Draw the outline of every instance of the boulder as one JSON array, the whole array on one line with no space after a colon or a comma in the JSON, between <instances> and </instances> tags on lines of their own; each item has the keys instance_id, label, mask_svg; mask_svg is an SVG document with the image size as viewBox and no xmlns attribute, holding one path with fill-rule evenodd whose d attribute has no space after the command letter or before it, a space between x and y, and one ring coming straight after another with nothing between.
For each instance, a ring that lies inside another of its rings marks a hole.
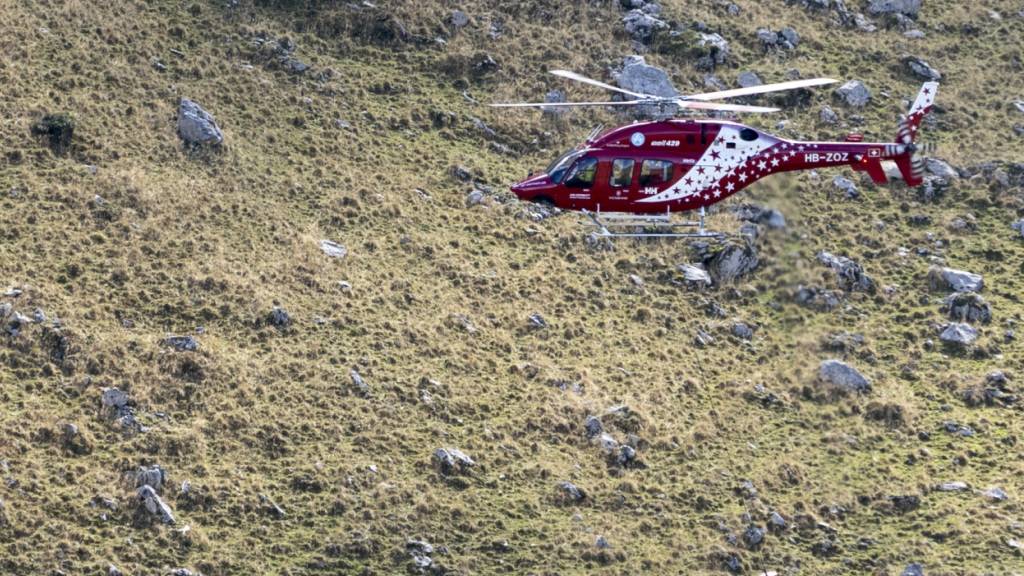
<instances>
[{"instance_id":1,"label":"boulder","mask_svg":"<svg viewBox=\"0 0 1024 576\"><path fill-rule=\"evenodd\" d=\"M824 361L820 364L818 376L820 381L847 392L860 393L871 392L871 385L869 380L853 367L841 361L832 359Z\"/></svg>"},{"instance_id":2,"label":"boulder","mask_svg":"<svg viewBox=\"0 0 1024 576\"><path fill-rule=\"evenodd\" d=\"M158 517L163 523L170 524L175 524L175 518L171 510L152 487L147 484L139 487L136 492L141 508L151 515Z\"/></svg>"},{"instance_id":3,"label":"boulder","mask_svg":"<svg viewBox=\"0 0 1024 576\"><path fill-rule=\"evenodd\" d=\"M449 17L449 21L452 26L457 29L465 28L470 22L470 18L464 11L456 9L452 11Z\"/></svg>"},{"instance_id":4,"label":"boulder","mask_svg":"<svg viewBox=\"0 0 1024 576\"><path fill-rule=\"evenodd\" d=\"M333 241L324 239L320 241L320 248L325 255L335 258L344 258L347 254L347 247Z\"/></svg>"},{"instance_id":5,"label":"boulder","mask_svg":"<svg viewBox=\"0 0 1024 576\"><path fill-rule=\"evenodd\" d=\"M723 64L729 56L730 52L729 43L720 35L716 33L709 33L699 32L694 47L705 56L698 58L697 68L703 70L712 70L718 65Z\"/></svg>"},{"instance_id":6,"label":"boulder","mask_svg":"<svg viewBox=\"0 0 1024 576\"><path fill-rule=\"evenodd\" d=\"M819 115L820 123L828 125L834 125L839 122L839 118L835 111L829 106L826 105L821 108Z\"/></svg>"},{"instance_id":7,"label":"boulder","mask_svg":"<svg viewBox=\"0 0 1024 576\"><path fill-rule=\"evenodd\" d=\"M847 199L852 199L859 197L859 192L855 183L851 180L845 177L836 175L833 179L832 183L834 188L839 191L843 192Z\"/></svg>"},{"instance_id":8,"label":"boulder","mask_svg":"<svg viewBox=\"0 0 1024 576\"><path fill-rule=\"evenodd\" d=\"M732 334L738 338L745 340L751 340L754 335L754 331L751 326L743 322L735 322L731 329Z\"/></svg>"},{"instance_id":9,"label":"boulder","mask_svg":"<svg viewBox=\"0 0 1024 576\"><path fill-rule=\"evenodd\" d=\"M684 281L688 286L700 288L709 287L712 283L712 279L705 269L693 264L683 264L678 267L679 271L683 274Z\"/></svg>"},{"instance_id":10,"label":"boulder","mask_svg":"<svg viewBox=\"0 0 1024 576\"><path fill-rule=\"evenodd\" d=\"M924 576L924 573L922 565L917 563L913 563L906 566L904 570L901 572L900 576Z\"/></svg>"},{"instance_id":11,"label":"boulder","mask_svg":"<svg viewBox=\"0 0 1024 576\"><path fill-rule=\"evenodd\" d=\"M679 93L673 85L667 73L660 68L647 64L643 56L630 56L625 58L622 69L615 77L616 84L620 87L638 93L670 98L679 96ZM638 115L652 115L661 114L662 110L657 106L649 105L635 107ZM669 114L674 113L674 107L667 107L663 113Z\"/></svg>"},{"instance_id":12,"label":"boulder","mask_svg":"<svg viewBox=\"0 0 1024 576\"><path fill-rule=\"evenodd\" d=\"M586 493L571 482L565 481L559 484L559 488L564 498L569 501L576 503L584 501L586 498Z\"/></svg>"},{"instance_id":13,"label":"boulder","mask_svg":"<svg viewBox=\"0 0 1024 576\"><path fill-rule=\"evenodd\" d=\"M730 244L713 256L708 263L708 271L717 284L731 282L754 271L759 266L759 260L757 252L751 245L742 245Z\"/></svg>"},{"instance_id":14,"label":"boulder","mask_svg":"<svg viewBox=\"0 0 1024 576\"><path fill-rule=\"evenodd\" d=\"M566 102L566 95L564 91L555 89L545 93L544 103L562 103ZM549 106L540 108L545 115L555 117L560 116L569 111L567 107Z\"/></svg>"},{"instance_id":15,"label":"boulder","mask_svg":"<svg viewBox=\"0 0 1024 576\"><path fill-rule=\"evenodd\" d=\"M595 416L591 415L586 418L584 423L585 433L588 438L596 438L604 432L604 426L600 419Z\"/></svg>"},{"instance_id":16,"label":"boulder","mask_svg":"<svg viewBox=\"0 0 1024 576\"><path fill-rule=\"evenodd\" d=\"M793 295L793 300L799 305L818 311L825 312L833 310L841 304L842 298L842 293L838 291L828 290L814 286L806 286L800 285Z\"/></svg>"},{"instance_id":17,"label":"boulder","mask_svg":"<svg viewBox=\"0 0 1024 576\"><path fill-rule=\"evenodd\" d=\"M935 488L936 490L944 492L956 492L965 491L969 489L969 485L964 482L960 481L952 481L939 484Z\"/></svg>"},{"instance_id":18,"label":"boulder","mask_svg":"<svg viewBox=\"0 0 1024 576\"><path fill-rule=\"evenodd\" d=\"M634 41L644 44L649 43L659 31L667 30L669 28L668 24L659 18L641 9L635 9L629 11L622 19L623 25L626 32Z\"/></svg>"},{"instance_id":19,"label":"boulder","mask_svg":"<svg viewBox=\"0 0 1024 576\"><path fill-rule=\"evenodd\" d=\"M199 341L192 336L187 335L185 336L170 336L162 340L162 345L180 351L196 351L199 347Z\"/></svg>"},{"instance_id":20,"label":"boulder","mask_svg":"<svg viewBox=\"0 0 1024 576\"><path fill-rule=\"evenodd\" d=\"M287 311L279 306L274 306L270 312L268 313L267 320L269 324L279 329L284 329L290 326L293 321Z\"/></svg>"},{"instance_id":21,"label":"boulder","mask_svg":"<svg viewBox=\"0 0 1024 576\"><path fill-rule=\"evenodd\" d=\"M875 16L891 14L898 14L909 17L916 17L920 11L922 0L871 0L868 6L868 13Z\"/></svg>"},{"instance_id":22,"label":"boulder","mask_svg":"<svg viewBox=\"0 0 1024 576\"><path fill-rule=\"evenodd\" d=\"M948 163L940 159L932 157L927 157L924 161L926 173L933 176L940 178L948 182L959 179L959 172Z\"/></svg>"},{"instance_id":23,"label":"boulder","mask_svg":"<svg viewBox=\"0 0 1024 576\"><path fill-rule=\"evenodd\" d=\"M974 328L968 324L957 322L947 324L941 332L939 336L940 340L949 345L956 347L967 347L974 343L979 336L979 332Z\"/></svg>"},{"instance_id":24,"label":"boulder","mask_svg":"<svg viewBox=\"0 0 1024 576\"><path fill-rule=\"evenodd\" d=\"M743 71L738 76L737 83L741 88L746 88L763 85L763 82L756 72L750 71Z\"/></svg>"},{"instance_id":25,"label":"boulder","mask_svg":"<svg viewBox=\"0 0 1024 576\"><path fill-rule=\"evenodd\" d=\"M224 137L213 116L196 103L186 98L182 98L179 105L177 128L179 135L187 145L196 146L219 146L223 143Z\"/></svg>"},{"instance_id":26,"label":"boulder","mask_svg":"<svg viewBox=\"0 0 1024 576\"><path fill-rule=\"evenodd\" d=\"M987 324L992 320L991 308L987 301L981 296L973 292L956 292L943 299L941 311L947 314L949 319L958 322L971 322Z\"/></svg>"},{"instance_id":27,"label":"boulder","mask_svg":"<svg viewBox=\"0 0 1024 576\"><path fill-rule=\"evenodd\" d=\"M146 467L139 467L134 474L135 480L135 485L138 489L143 486L150 486L158 493L162 492L162 488L167 481L167 473L161 466L156 464Z\"/></svg>"},{"instance_id":28,"label":"boulder","mask_svg":"<svg viewBox=\"0 0 1024 576\"><path fill-rule=\"evenodd\" d=\"M928 272L928 278L929 284L932 290L938 290L962 292L979 292L984 288L983 276L960 270L948 268L931 267Z\"/></svg>"},{"instance_id":29,"label":"boulder","mask_svg":"<svg viewBox=\"0 0 1024 576\"><path fill-rule=\"evenodd\" d=\"M751 525L743 532L743 542L750 550L756 550L760 548L764 542L766 533L764 529L755 525Z\"/></svg>"},{"instance_id":30,"label":"boulder","mask_svg":"<svg viewBox=\"0 0 1024 576\"><path fill-rule=\"evenodd\" d=\"M355 369L350 369L350 377L353 384L360 393L367 396L370 392L369 386L362 377Z\"/></svg>"},{"instance_id":31,"label":"boulder","mask_svg":"<svg viewBox=\"0 0 1024 576\"><path fill-rule=\"evenodd\" d=\"M861 108L867 105L871 98L871 94L867 87L859 80L852 80L847 82L837 89L835 93L847 106L855 108Z\"/></svg>"},{"instance_id":32,"label":"boulder","mask_svg":"<svg viewBox=\"0 0 1024 576\"><path fill-rule=\"evenodd\" d=\"M1019 236L1024 240L1024 218L1011 224L1012 229L1018 232Z\"/></svg>"},{"instance_id":33,"label":"boulder","mask_svg":"<svg viewBox=\"0 0 1024 576\"><path fill-rule=\"evenodd\" d=\"M441 474L447 476L459 474L463 475L471 473L471 468L476 465L474 460L460 450L455 448L439 448L433 452L433 459Z\"/></svg>"},{"instance_id":34,"label":"boulder","mask_svg":"<svg viewBox=\"0 0 1024 576\"><path fill-rule=\"evenodd\" d=\"M925 61L917 57L909 56L904 59L904 63L911 72L920 79L931 81L938 81L942 79L942 74L937 70L932 67Z\"/></svg>"},{"instance_id":35,"label":"boulder","mask_svg":"<svg viewBox=\"0 0 1024 576\"><path fill-rule=\"evenodd\" d=\"M839 286L846 291L857 291L875 293L876 285L873 279L865 273L862 266L851 259L843 256L836 256L823 250L817 255L818 261L834 270Z\"/></svg>"}]
</instances>

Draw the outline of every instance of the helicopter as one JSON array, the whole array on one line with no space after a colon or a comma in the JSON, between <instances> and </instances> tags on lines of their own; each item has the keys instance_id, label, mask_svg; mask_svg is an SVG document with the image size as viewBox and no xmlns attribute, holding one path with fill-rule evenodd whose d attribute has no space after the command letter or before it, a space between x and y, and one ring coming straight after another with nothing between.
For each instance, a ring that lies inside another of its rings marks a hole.
<instances>
[{"instance_id":1,"label":"helicopter","mask_svg":"<svg viewBox=\"0 0 1024 576\"><path fill-rule=\"evenodd\" d=\"M704 229L705 209L736 194L760 179L775 173L843 166L866 173L876 185L889 182L882 161L894 162L903 180L912 187L922 184L924 167L916 140L923 118L931 111L939 86L937 82L925 82L908 113L901 118L894 142L864 142L861 134L850 133L842 141L826 142L789 140L734 121L718 119L675 118L634 123L605 130L599 126L579 145L559 156L543 171L511 186L511 191L520 199L584 213L596 228L596 235L607 237L678 237L723 238L725 234ZM494 107L539 107L543 108L605 106L623 107L651 105L682 110L758 113L778 112L778 108L716 102L726 99L837 83L832 78L814 78L667 98L628 90L564 70L551 70L551 74L619 93L630 99L598 102L493 103ZM699 221L673 222L671 213L698 210ZM697 227L697 232L677 232L677 227ZM654 231L635 231L640 226Z\"/></svg>"}]
</instances>

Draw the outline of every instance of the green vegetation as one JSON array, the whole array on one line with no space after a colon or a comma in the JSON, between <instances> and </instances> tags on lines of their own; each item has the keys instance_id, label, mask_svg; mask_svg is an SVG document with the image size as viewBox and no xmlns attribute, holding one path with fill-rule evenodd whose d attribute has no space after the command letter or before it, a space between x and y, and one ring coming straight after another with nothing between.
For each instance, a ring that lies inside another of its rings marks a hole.
<instances>
[{"instance_id":1,"label":"green vegetation","mask_svg":"<svg viewBox=\"0 0 1024 576\"><path fill-rule=\"evenodd\" d=\"M486 108L481 102L538 99L555 87L581 99L596 93L546 75L548 68L568 68L600 79L632 51L616 4L469 0L457 6L471 17L465 29L453 27L449 2L204 2L47 0L3 3L0 42L0 301L29 318L37 307L48 317L0 340L0 574L104 574L111 563L127 574L156 575L180 566L206 574L386 574L412 571L407 538L431 542L435 564L460 574L693 574L722 572L733 559L745 574L898 574L910 561L923 563L928 574L1005 574L1020 570L1024 491L1021 406L986 406L974 391L994 369L1011 374L1010 387L1021 390L1024 246L1010 224L1024 216L1024 192L983 175L958 180L931 202L905 187L860 184L860 199L845 200L830 186L833 173L776 176L731 199L712 218L719 230L739 227L728 207L752 201L781 209L789 225L758 238L761 267L738 284L701 292L684 289L676 266L696 259L688 243L620 242L611 251L591 248L572 213L537 222L504 189L576 142L596 124L624 121L600 109L556 117ZM730 59L714 73L730 85L741 70L756 70L766 82L784 80L787 71L865 81L874 99L863 111L844 109L827 89L814 91L809 104L750 122L788 137L839 138L849 129L887 141L920 84L901 62L906 53L923 58L945 75L934 121L923 134L956 167L1024 159L1021 112L1024 23L1017 3L926 0L919 21L926 38L909 40L897 28L864 33L778 0L741 1L734 17L716 0L664 1L664 15L685 27L698 20L730 42ZM993 318L972 350L960 353L939 346L940 298L925 278L933 259L983 275ZM852 293L833 311L813 311L792 301L799 284L836 288L834 274L814 259L822 249L857 260L881 287L875 295ZM176 134L179 98L192 98L216 117L226 140L218 154L189 154ZM616 467L584 433L584 421L624 404L633 416L604 424L622 440L635 433L640 467ZM169 473L163 496L178 521L165 527L137 508L133 472L155 463ZM843 357L873 381L869 395L832 398L814 382L821 360ZM670 72L681 92L704 91L703 74L675 48L645 58ZM100 406L102 388L125 390L145 432L125 433ZM47 110L73 114L74 143L55 146L34 127ZM439 447L457 447L477 462L469 475L445 478L431 462ZM803 37L796 51L764 53L754 31L790 25ZM774 510L790 524L753 551L741 538L750 523L764 528ZM456 165L493 190L480 205L466 207L470 185L451 176ZM181 352L163 342L171 334L193 334L200 349ZM848 128L822 126L818 110L831 104ZM840 349L829 342L839 332L862 334L865 342ZM565 502L561 481L571 481L588 495L581 503ZM346 246L345 258L329 258L319 247L324 238ZM750 342L731 335L734 320L757 326ZM292 322L280 328L268 320L275 305L287 310ZM935 484L967 482L967 492L935 492ZM1010 499L994 503L979 492L1000 486ZM972 427L970 437L945 431L946 421ZM699 329L716 338L705 348L694 344ZM366 380L368 395L352 383L353 368ZM532 313L543 315L547 328L530 329ZM311 67L298 74L288 57Z\"/></svg>"}]
</instances>

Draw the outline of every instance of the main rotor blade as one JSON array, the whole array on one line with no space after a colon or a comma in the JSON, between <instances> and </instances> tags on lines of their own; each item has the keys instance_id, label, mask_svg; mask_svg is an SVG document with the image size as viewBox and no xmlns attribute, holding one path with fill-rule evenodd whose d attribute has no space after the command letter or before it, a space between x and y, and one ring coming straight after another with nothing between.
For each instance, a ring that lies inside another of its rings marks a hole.
<instances>
[{"instance_id":1,"label":"main rotor blade","mask_svg":"<svg viewBox=\"0 0 1024 576\"><path fill-rule=\"evenodd\" d=\"M618 101L596 102L554 102L532 103L493 103L489 105L492 107L571 107L594 106L630 106L642 104L646 102L637 100L638 101Z\"/></svg>"},{"instance_id":2,"label":"main rotor blade","mask_svg":"<svg viewBox=\"0 0 1024 576\"><path fill-rule=\"evenodd\" d=\"M570 71L562 70L551 70L550 73L557 76L589 84L613 91L625 94L639 98L656 98L656 96L638 93L631 91L595 80Z\"/></svg>"},{"instance_id":3,"label":"main rotor blade","mask_svg":"<svg viewBox=\"0 0 1024 576\"><path fill-rule=\"evenodd\" d=\"M705 101L722 99L773 92L830 84L838 82L837 80L828 78L816 78L812 79L800 80L741 88L709 93L697 94L684 96L684 99L689 100Z\"/></svg>"},{"instance_id":4,"label":"main rotor blade","mask_svg":"<svg viewBox=\"0 0 1024 576\"><path fill-rule=\"evenodd\" d=\"M763 107L759 106L740 105L712 102L704 102L684 100L679 100L674 103L683 108L699 110L706 110L753 113L766 113L779 112L778 108Z\"/></svg>"}]
</instances>

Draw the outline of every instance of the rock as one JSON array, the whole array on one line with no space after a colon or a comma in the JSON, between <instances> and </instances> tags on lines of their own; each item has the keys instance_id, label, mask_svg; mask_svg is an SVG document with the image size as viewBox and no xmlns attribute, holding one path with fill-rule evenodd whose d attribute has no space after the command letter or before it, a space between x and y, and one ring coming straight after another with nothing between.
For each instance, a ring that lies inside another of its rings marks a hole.
<instances>
[{"instance_id":1,"label":"rock","mask_svg":"<svg viewBox=\"0 0 1024 576\"><path fill-rule=\"evenodd\" d=\"M918 29L911 29L913 30L908 30L903 33L904 37L911 39L922 39L926 37L926 33Z\"/></svg>"},{"instance_id":2,"label":"rock","mask_svg":"<svg viewBox=\"0 0 1024 576\"><path fill-rule=\"evenodd\" d=\"M549 103L562 103L566 102L566 95L564 91L556 89L547 92L545 95L544 102ZM566 107L550 106L546 107L541 107L541 109L545 115L552 116L559 116L569 111Z\"/></svg>"},{"instance_id":3,"label":"rock","mask_svg":"<svg viewBox=\"0 0 1024 576\"><path fill-rule=\"evenodd\" d=\"M707 271L700 267L692 264L684 264L677 267L683 275L685 283L689 286L701 288L711 286L712 280Z\"/></svg>"},{"instance_id":4,"label":"rock","mask_svg":"<svg viewBox=\"0 0 1024 576\"><path fill-rule=\"evenodd\" d=\"M615 458L616 464L623 467L631 467L635 465L637 457L636 449L631 446L623 444L619 447L619 451Z\"/></svg>"},{"instance_id":5,"label":"rock","mask_svg":"<svg viewBox=\"0 0 1024 576\"><path fill-rule=\"evenodd\" d=\"M928 272L928 276L929 284L932 290L949 290L959 292L979 292L984 288L983 276L960 270L948 268L931 267Z\"/></svg>"},{"instance_id":6,"label":"rock","mask_svg":"<svg viewBox=\"0 0 1024 576\"><path fill-rule=\"evenodd\" d=\"M860 393L866 393L871 391L871 385L869 380L861 374L854 368L843 362L838 360L831 359L824 361L820 364L818 377L823 382L829 384L847 392Z\"/></svg>"},{"instance_id":7,"label":"rock","mask_svg":"<svg viewBox=\"0 0 1024 576\"><path fill-rule=\"evenodd\" d=\"M847 199L854 199L859 197L859 192L854 182L847 178L836 175L832 182L834 188L839 191L843 192Z\"/></svg>"},{"instance_id":8,"label":"rock","mask_svg":"<svg viewBox=\"0 0 1024 576\"><path fill-rule=\"evenodd\" d=\"M541 314L537 313L532 313L528 318L528 323L530 328L537 330L546 328L548 324Z\"/></svg>"},{"instance_id":9,"label":"rock","mask_svg":"<svg viewBox=\"0 0 1024 576\"><path fill-rule=\"evenodd\" d=\"M868 13L876 16L890 14L898 14L909 17L916 17L921 7L922 0L871 0L868 6Z\"/></svg>"},{"instance_id":10,"label":"rock","mask_svg":"<svg viewBox=\"0 0 1024 576\"><path fill-rule=\"evenodd\" d=\"M727 59L730 53L729 43L720 35L716 33L709 33L699 32L695 44L695 48L706 55L697 60L697 68L704 70L712 70L716 66L724 63Z\"/></svg>"},{"instance_id":11,"label":"rock","mask_svg":"<svg viewBox=\"0 0 1024 576\"><path fill-rule=\"evenodd\" d=\"M369 395L370 389L368 385L361 376L355 369L350 369L350 377L354 386L358 389L361 394L365 395Z\"/></svg>"},{"instance_id":12,"label":"rock","mask_svg":"<svg viewBox=\"0 0 1024 576\"><path fill-rule=\"evenodd\" d=\"M774 510L769 516L768 525L768 529L778 532L786 530L787 526L787 522L783 516Z\"/></svg>"},{"instance_id":13,"label":"rock","mask_svg":"<svg viewBox=\"0 0 1024 576\"><path fill-rule=\"evenodd\" d=\"M867 87L859 80L852 80L847 82L834 92L838 95L846 105L855 108L861 108L867 105L871 98L871 94Z\"/></svg>"},{"instance_id":14,"label":"rock","mask_svg":"<svg viewBox=\"0 0 1024 576\"><path fill-rule=\"evenodd\" d=\"M196 146L208 145L213 146L220 146L224 141L223 135L213 116L196 103L186 98L182 98L179 105L178 120L177 126L179 135L187 145Z\"/></svg>"},{"instance_id":15,"label":"rock","mask_svg":"<svg viewBox=\"0 0 1024 576\"><path fill-rule=\"evenodd\" d=\"M157 516L163 523L170 524L175 524L175 519L173 513L167 505L150 485L143 485L137 489L137 496L141 505L150 515Z\"/></svg>"},{"instance_id":16,"label":"rock","mask_svg":"<svg viewBox=\"0 0 1024 576\"><path fill-rule=\"evenodd\" d=\"M1024 218L1011 224L1011 228L1019 233L1019 236L1024 240Z\"/></svg>"},{"instance_id":17,"label":"rock","mask_svg":"<svg viewBox=\"0 0 1024 576\"><path fill-rule=\"evenodd\" d=\"M275 501L265 494L260 494L259 499L263 507L264 511L268 513L275 518L280 519L286 517L286 513Z\"/></svg>"},{"instance_id":18,"label":"rock","mask_svg":"<svg viewBox=\"0 0 1024 576\"><path fill-rule=\"evenodd\" d=\"M176 568L171 570L168 574L168 576L204 576L200 573L196 572L183 568Z\"/></svg>"},{"instance_id":19,"label":"rock","mask_svg":"<svg viewBox=\"0 0 1024 576\"><path fill-rule=\"evenodd\" d=\"M278 306L274 306L268 315L267 321L268 319L269 324L279 329L284 329L289 327L292 323L292 319L286 310Z\"/></svg>"},{"instance_id":20,"label":"rock","mask_svg":"<svg viewBox=\"0 0 1024 576\"><path fill-rule=\"evenodd\" d=\"M123 572L113 564L108 564L107 571L107 576L124 576Z\"/></svg>"},{"instance_id":21,"label":"rock","mask_svg":"<svg viewBox=\"0 0 1024 576\"><path fill-rule=\"evenodd\" d=\"M777 33L767 28L759 28L756 32L756 36L766 50L774 49L778 43L778 37Z\"/></svg>"},{"instance_id":22,"label":"rock","mask_svg":"<svg viewBox=\"0 0 1024 576\"><path fill-rule=\"evenodd\" d=\"M793 301L802 306L815 310L825 312L833 310L841 304L842 298L842 293L813 286L799 286L793 296Z\"/></svg>"},{"instance_id":23,"label":"rock","mask_svg":"<svg viewBox=\"0 0 1024 576\"><path fill-rule=\"evenodd\" d=\"M199 347L199 341L192 336L188 335L184 336L170 336L162 340L162 345L173 348L179 351L196 351Z\"/></svg>"},{"instance_id":24,"label":"rock","mask_svg":"<svg viewBox=\"0 0 1024 576\"><path fill-rule=\"evenodd\" d=\"M602 432L598 438L598 442L603 450L607 453L611 453L618 449L620 446L619 442L607 432Z\"/></svg>"},{"instance_id":25,"label":"rock","mask_svg":"<svg viewBox=\"0 0 1024 576\"><path fill-rule=\"evenodd\" d=\"M921 564L915 563L909 565L901 572L900 576L924 576L923 568Z\"/></svg>"},{"instance_id":26,"label":"rock","mask_svg":"<svg viewBox=\"0 0 1024 576\"><path fill-rule=\"evenodd\" d=\"M947 182L959 179L959 172L948 163L940 159L932 157L924 158L925 168L926 172Z\"/></svg>"},{"instance_id":27,"label":"rock","mask_svg":"<svg viewBox=\"0 0 1024 576\"><path fill-rule=\"evenodd\" d=\"M932 67L925 61L917 57L909 56L904 59L904 63L914 75L921 79L931 81L940 81L943 75L937 70Z\"/></svg>"},{"instance_id":28,"label":"rock","mask_svg":"<svg viewBox=\"0 0 1024 576\"><path fill-rule=\"evenodd\" d=\"M968 426L962 425L952 421L947 421L943 423L943 428L949 433L964 437L970 437L975 434L974 430Z\"/></svg>"},{"instance_id":29,"label":"rock","mask_svg":"<svg viewBox=\"0 0 1024 576\"><path fill-rule=\"evenodd\" d=\"M615 81L618 86L627 90L638 93L670 98L676 97L680 95L673 85L668 75L664 70L648 64L642 56L629 56L624 59L622 70L615 77ZM636 106L638 115L651 115L670 114L674 113L674 106L666 107L664 111L656 105Z\"/></svg>"},{"instance_id":30,"label":"rock","mask_svg":"<svg viewBox=\"0 0 1024 576\"><path fill-rule=\"evenodd\" d=\"M971 322L988 324L992 318L990 305L984 298L974 292L956 292L945 297L940 310L948 315L949 319L959 322Z\"/></svg>"},{"instance_id":31,"label":"rock","mask_svg":"<svg viewBox=\"0 0 1024 576\"><path fill-rule=\"evenodd\" d=\"M801 40L801 37L795 29L791 27L785 27L777 34L789 44L788 48L794 48L798 46Z\"/></svg>"},{"instance_id":32,"label":"rock","mask_svg":"<svg viewBox=\"0 0 1024 576\"><path fill-rule=\"evenodd\" d=\"M426 541L414 539L409 539L406 543L406 550L412 558L414 566L420 569L426 569L431 567L433 563L431 556L434 551L434 547Z\"/></svg>"},{"instance_id":33,"label":"rock","mask_svg":"<svg viewBox=\"0 0 1024 576\"><path fill-rule=\"evenodd\" d=\"M737 82L740 87L746 88L763 85L763 83L759 76L754 71L743 71L738 75Z\"/></svg>"},{"instance_id":34,"label":"rock","mask_svg":"<svg viewBox=\"0 0 1024 576\"><path fill-rule=\"evenodd\" d=\"M835 256L828 252L822 251L817 256L819 262L831 268L835 273L839 286L846 291L857 291L875 293L876 285L873 279L867 275L859 264L849 258L841 256Z\"/></svg>"},{"instance_id":35,"label":"rock","mask_svg":"<svg viewBox=\"0 0 1024 576\"><path fill-rule=\"evenodd\" d=\"M729 244L711 258L707 265L711 276L718 283L724 283L731 282L754 271L759 266L759 259L756 250L750 245L741 246L734 244Z\"/></svg>"},{"instance_id":36,"label":"rock","mask_svg":"<svg viewBox=\"0 0 1024 576\"><path fill-rule=\"evenodd\" d=\"M982 406L1010 406L1017 402L1017 397L1013 395L1008 376L1001 371L993 371L987 375L984 384L971 387L963 391L963 399L966 404L973 407Z\"/></svg>"},{"instance_id":37,"label":"rock","mask_svg":"<svg viewBox=\"0 0 1024 576\"><path fill-rule=\"evenodd\" d=\"M289 73L296 74L302 74L308 71L312 67L304 62L292 56L283 57L279 62L280 66Z\"/></svg>"},{"instance_id":38,"label":"rock","mask_svg":"<svg viewBox=\"0 0 1024 576\"><path fill-rule=\"evenodd\" d=\"M470 23L470 19L468 15L461 10L453 10L449 17L449 21L454 28L459 29L466 27Z\"/></svg>"},{"instance_id":39,"label":"rock","mask_svg":"<svg viewBox=\"0 0 1024 576\"><path fill-rule=\"evenodd\" d=\"M739 494L745 498L749 499L753 499L758 497L758 491L755 487L752 482L748 480L743 480L740 484L738 488L736 489Z\"/></svg>"},{"instance_id":40,"label":"rock","mask_svg":"<svg viewBox=\"0 0 1024 576\"><path fill-rule=\"evenodd\" d=\"M572 483L567 481L559 483L559 487L564 497L568 500L575 503L581 502L585 500L587 494Z\"/></svg>"},{"instance_id":41,"label":"rock","mask_svg":"<svg viewBox=\"0 0 1024 576\"><path fill-rule=\"evenodd\" d=\"M633 40L642 44L647 44L651 42L659 31L663 31L669 28L668 24L659 18L640 9L635 9L630 11L624 16L622 20L625 31Z\"/></svg>"},{"instance_id":42,"label":"rock","mask_svg":"<svg viewBox=\"0 0 1024 576\"><path fill-rule=\"evenodd\" d=\"M344 246L333 241L324 239L320 241L320 248L325 255L335 258L344 258L347 254L347 248Z\"/></svg>"},{"instance_id":43,"label":"rock","mask_svg":"<svg viewBox=\"0 0 1024 576\"><path fill-rule=\"evenodd\" d=\"M738 322L733 324L731 331L734 336L744 340L750 340L753 338L754 332L752 328L747 324L743 322Z\"/></svg>"},{"instance_id":44,"label":"rock","mask_svg":"<svg viewBox=\"0 0 1024 576\"><path fill-rule=\"evenodd\" d=\"M756 550L760 548L764 541L765 537L765 530L759 526L751 525L743 532L743 541L749 549Z\"/></svg>"},{"instance_id":45,"label":"rock","mask_svg":"<svg viewBox=\"0 0 1024 576\"><path fill-rule=\"evenodd\" d=\"M938 485L935 489L939 491L946 492L954 492L965 491L969 489L969 486L965 483L961 481L954 481L950 482L946 482Z\"/></svg>"},{"instance_id":46,"label":"rock","mask_svg":"<svg viewBox=\"0 0 1024 576\"><path fill-rule=\"evenodd\" d=\"M826 105L821 108L819 115L820 123L828 125L834 125L839 122L839 118L835 111L829 106Z\"/></svg>"},{"instance_id":47,"label":"rock","mask_svg":"<svg viewBox=\"0 0 1024 576\"><path fill-rule=\"evenodd\" d=\"M591 415L586 418L584 425L587 438L595 438L604 432L604 428L600 419L595 416Z\"/></svg>"},{"instance_id":48,"label":"rock","mask_svg":"<svg viewBox=\"0 0 1024 576\"><path fill-rule=\"evenodd\" d=\"M135 473L135 487L140 488L143 486L149 486L154 489L157 493L161 492L163 487L167 480L167 475L165 470L157 464L147 467L139 467Z\"/></svg>"},{"instance_id":49,"label":"rock","mask_svg":"<svg viewBox=\"0 0 1024 576\"><path fill-rule=\"evenodd\" d=\"M1006 501L1008 497L1007 493L1002 489L997 487L993 487L985 490L982 494L988 499L992 501L999 502Z\"/></svg>"},{"instance_id":50,"label":"rock","mask_svg":"<svg viewBox=\"0 0 1024 576\"><path fill-rule=\"evenodd\" d=\"M87 434L83 433L77 425L73 423L64 423L61 428L63 445L65 449L74 454L79 455L89 454L92 450L93 446L92 440Z\"/></svg>"},{"instance_id":51,"label":"rock","mask_svg":"<svg viewBox=\"0 0 1024 576\"><path fill-rule=\"evenodd\" d=\"M475 463L470 457L461 451L455 448L439 448L433 452L433 458L435 463L442 475L448 476L457 474L464 475L469 474Z\"/></svg>"},{"instance_id":52,"label":"rock","mask_svg":"<svg viewBox=\"0 0 1024 576\"><path fill-rule=\"evenodd\" d=\"M474 189L467 194L465 203L467 207L472 207L478 205L483 204L485 197L484 193L478 189Z\"/></svg>"},{"instance_id":53,"label":"rock","mask_svg":"<svg viewBox=\"0 0 1024 576\"><path fill-rule=\"evenodd\" d=\"M974 343L979 336L978 331L970 325L963 323L955 322L946 325L939 336L940 340L949 345L960 347L967 347Z\"/></svg>"}]
</instances>

